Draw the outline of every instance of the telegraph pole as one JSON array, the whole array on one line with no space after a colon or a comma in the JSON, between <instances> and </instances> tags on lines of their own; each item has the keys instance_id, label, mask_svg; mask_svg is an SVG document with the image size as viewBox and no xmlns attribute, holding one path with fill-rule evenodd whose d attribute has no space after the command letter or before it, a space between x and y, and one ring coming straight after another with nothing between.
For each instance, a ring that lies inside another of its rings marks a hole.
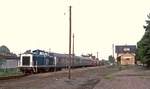
<instances>
[{"instance_id":1,"label":"telegraph pole","mask_svg":"<svg viewBox=\"0 0 150 89\"><path fill-rule=\"evenodd\" d=\"M74 48L74 33L73 36L73 42L72 55L72 65L74 65L74 55L75 57Z\"/></svg>"},{"instance_id":2,"label":"telegraph pole","mask_svg":"<svg viewBox=\"0 0 150 89\"><path fill-rule=\"evenodd\" d=\"M97 60L98 58L99 53L97 51Z\"/></svg>"},{"instance_id":3,"label":"telegraph pole","mask_svg":"<svg viewBox=\"0 0 150 89\"><path fill-rule=\"evenodd\" d=\"M69 67L68 65L69 70L68 73L69 71L68 75L68 79L71 79L71 36L72 38L71 33L72 35L71 26L71 6L69 6Z\"/></svg>"},{"instance_id":4,"label":"telegraph pole","mask_svg":"<svg viewBox=\"0 0 150 89\"><path fill-rule=\"evenodd\" d=\"M113 59L115 62L114 51L114 42L112 45L112 53ZM114 66L114 63L113 64Z\"/></svg>"},{"instance_id":5,"label":"telegraph pole","mask_svg":"<svg viewBox=\"0 0 150 89\"><path fill-rule=\"evenodd\" d=\"M112 55L114 59L114 44L112 44Z\"/></svg>"}]
</instances>

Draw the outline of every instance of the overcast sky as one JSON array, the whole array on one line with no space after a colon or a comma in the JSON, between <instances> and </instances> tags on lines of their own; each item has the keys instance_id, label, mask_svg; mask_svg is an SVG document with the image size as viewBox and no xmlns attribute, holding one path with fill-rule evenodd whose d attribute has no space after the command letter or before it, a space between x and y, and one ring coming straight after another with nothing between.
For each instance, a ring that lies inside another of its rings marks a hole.
<instances>
[{"instance_id":1,"label":"overcast sky","mask_svg":"<svg viewBox=\"0 0 150 89\"><path fill-rule=\"evenodd\" d=\"M68 17L69 11L69 4L73 5L72 6L72 29L75 34L75 53L78 55L82 54L91 53L96 54L97 50L99 53L99 58L105 58L112 54L112 44L118 45L123 45L127 44L134 45L140 40L144 33L143 25L145 24L145 19L147 19L147 14L150 13L150 0L71 0L13 0L0 0L0 45L6 45L13 52L17 53L21 53L28 49L43 49L48 51L50 48L52 52L68 53L68 44L69 21Z\"/></svg>"}]
</instances>

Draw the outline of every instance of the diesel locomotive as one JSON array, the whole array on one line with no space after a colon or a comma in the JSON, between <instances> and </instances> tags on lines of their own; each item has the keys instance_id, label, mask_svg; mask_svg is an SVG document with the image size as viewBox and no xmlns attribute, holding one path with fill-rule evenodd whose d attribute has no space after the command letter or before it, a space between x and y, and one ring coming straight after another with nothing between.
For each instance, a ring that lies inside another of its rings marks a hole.
<instances>
[{"instance_id":1,"label":"diesel locomotive","mask_svg":"<svg viewBox=\"0 0 150 89\"><path fill-rule=\"evenodd\" d=\"M21 71L25 73L31 73L44 72L48 71L61 70L63 68L67 68L69 64L69 55L67 54L63 54L51 52L47 52L42 50L35 50L29 53L24 53L20 55L20 60L19 58L18 66ZM83 67L87 67L94 66L98 65L99 61L97 60L93 60L93 59L89 57L75 56L71 56L73 57L71 61L71 68Z\"/></svg>"}]
</instances>

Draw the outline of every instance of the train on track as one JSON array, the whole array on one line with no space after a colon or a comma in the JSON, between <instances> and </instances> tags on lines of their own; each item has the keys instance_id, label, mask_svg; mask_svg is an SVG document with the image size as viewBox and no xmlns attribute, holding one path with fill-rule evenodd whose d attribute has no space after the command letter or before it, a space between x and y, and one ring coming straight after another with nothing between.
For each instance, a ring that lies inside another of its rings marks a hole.
<instances>
[{"instance_id":1,"label":"train on track","mask_svg":"<svg viewBox=\"0 0 150 89\"><path fill-rule=\"evenodd\" d=\"M35 50L29 53L24 53L20 55L20 60L19 58L18 66L21 71L25 73L31 73L44 72L48 71L61 70L63 68L67 68L69 64L69 55L67 54L63 54L51 52L47 52L42 50L37 50L39 49ZM96 66L99 65L99 60L93 60L93 59L89 57L77 56L72 56L71 64L71 68L86 67Z\"/></svg>"}]
</instances>

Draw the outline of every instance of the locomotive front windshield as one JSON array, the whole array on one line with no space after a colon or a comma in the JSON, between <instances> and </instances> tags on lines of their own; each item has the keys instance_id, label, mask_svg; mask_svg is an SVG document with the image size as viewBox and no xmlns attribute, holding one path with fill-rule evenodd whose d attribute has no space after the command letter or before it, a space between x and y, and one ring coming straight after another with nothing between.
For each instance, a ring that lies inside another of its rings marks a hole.
<instances>
[{"instance_id":1,"label":"locomotive front windshield","mask_svg":"<svg viewBox=\"0 0 150 89\"><path fill-rule=\"evenodd\" d=\"M22 59L22 65L30 65L30 56L23 56Z\"/></svg>"}]
</instances>

